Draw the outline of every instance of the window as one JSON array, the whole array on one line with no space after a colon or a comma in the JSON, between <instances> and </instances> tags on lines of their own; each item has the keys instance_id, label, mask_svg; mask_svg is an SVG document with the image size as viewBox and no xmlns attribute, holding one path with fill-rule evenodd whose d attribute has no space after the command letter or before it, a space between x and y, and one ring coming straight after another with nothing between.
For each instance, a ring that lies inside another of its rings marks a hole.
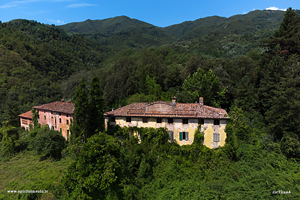
<instances>
[{"instance_id":1,"label":"window","mask_svg":"<svg viewBox=\"0 0 300 200\"><path fill-rule=\"evenodd\" d=\"M148 118L144 117L146 118L143 118L143 123L148 123Z\"/></svg>"},{"instance_id":2,"label":"window","mask_svg":"<svg viewBox=\"0 0 300 200\"><path fill-rule=\"evenodd\" d=\"M188 132L179 132L179 139L180 141L184 140L188 141Z\"/></svg>"},{"instance_id":3,"label":"window","mask_svg":"<svg viewBox=\"0 0 300 200\"><path fill-rule=\"evenodd\" d=\"M61 113L59 113L59 116L61 116Z\"/></svg>"},{"instance_id":4,"label":"window","mask_svg":"<svg viewBox=\"0 0 300 200\"><path fill-rule=\"evenodd\" d=\"M182 123L184 124L188 124L188 119L184 118L183 120L182 118Z\"/></svg>"},{"instance_id":5,"label":"window","mask_svg":"<svg viewBox=\"0 0 300 200\"><path fill-rule=\"evenodd\" d=\"M52 126L52 130L54 130L54 126Z\"/></svg>"},{"instance_id":6,"label":"window","mask_svg":"<svg viewBox=\"0 0 300 200\"><path fill-rule=\"evenodd\" d=\"M198 124L204 124L204 119L198 119Z\"/></svg>"},{"instance_id":7,"label":"window","mask_svg":"<svg viewBox=\"0 0 300 200\"><path fill-rule=\"evenodd\" d=\"M162 118L157 118L157 123L162 123Z\"/></svg>"},{"instance_id":8,"label":"window","mask_svg":"<svg viewBox=\"0 0 300 200\"><path fill-rule=\"evenodd\" d=\"M126 117L126 122L131 122L131 117Z\"/></svg>"},{"instance_id":9,"label":"window","mask_svg":"<svg viewBox=\"0 0 300 200\"><path fill-rule=\"evenodd\" d=\"M62 133L62 128L60 128L60 132Z\"/></svg>"},{"instance_id":10,"label":"window","mask_svg":"<svg viewBox=\"0 0 300 200\"><path fill-rule=\"evenodd\" d=\"M28 125L28 123L26 119L22 119L21 122L22 120L22 124L27 125Z\"/></svg>"},{"instance_id":11,"label":"window","mask_svg":"<svg viewBox=\"0 0 300 200\"><path fill-rule=\"evenodd\" d=\"M171 124L173 123L173 118L168 118L168 123Z\"/></svg>"},{"instance_id":12,"label":"window","mask_svg":"<svg viewBox=\"0 0 300 200\"><path fill-rule=\"evenodd\" d=\"M67 140L69 140L69 136L70 132L71 131L67 130Z\"/></svg>"},{"instance_id":13,"label":"window","mask_svg":"<svg viewBox=\"0 0 300 200\"><path fill-rule=\"evenodd\" d=\"M46 116L44 116L44 121L46 121Z\"/></svg>"},{"instance_id":14,"label":"window","mask_svg":"<svg viewBox=\"0 0 300 200\"><path fill-rule=\"evenodd\" d=\"M220 140L220 134L218 133L213 133L213 142L219 142Z\"/></svg>"},{"instance_id":15,"label":"window","mask_svg":"<svg viewBox=\"0 0 300 200\"><path fill-rule=\"evenodd\" d=\"M220 120L215 119L214 121L214 125L220 125Z\"/></svg>"},{"instance_id":16,"label":"window","mask_svg":"<svg viewBox=\"0 0 300 200\"><path fill-rule=\"evenodd\" d=\"M53 117L51 117L52 122L53 121Z\"/></svg>"},{"instance_id":17,"label":"window","mask_svg":"<svg viewBox=\"0 0 300 200\"><path fill-rule=\"evenodd\" d=\"M61 118L59 118L59 123L61 123Z\"/></svg>"},{"instance_id":18,"label":"window","mask_svg":"<svg viewBox=\"0 0 300 200\"><path fill-rule=\"evenodd\" d=\"M173 141L174 137L173 131L168 131L169 136L169 140Z\"/></svg>"},{"instance_id":19,"label":"window","mask_svg":"<svg viewBox=\"0 0 300 200\"><path fill-rule=\"evenodd\" d=\"M115 122L115 117L111 117L110 120L111 122Z\"/></svg>"},{"instance_id":20,"label":"window","mask_svg":"<svg viewBox=\"0 0 300 200\"><path fill-rule=\"evenodd\" d=\"M66 124L69 125L69 120L66 120Z\"/></svg>"},{"instance_id":21,"label":"window","mask_svg":"<svg viewBox=\"0 0 300 200\"><path fill-rule=\"evenodd\" d=\"M66 117L69 117L68 113L67 115L66 113Z\"/></svg>"}]
</instances>

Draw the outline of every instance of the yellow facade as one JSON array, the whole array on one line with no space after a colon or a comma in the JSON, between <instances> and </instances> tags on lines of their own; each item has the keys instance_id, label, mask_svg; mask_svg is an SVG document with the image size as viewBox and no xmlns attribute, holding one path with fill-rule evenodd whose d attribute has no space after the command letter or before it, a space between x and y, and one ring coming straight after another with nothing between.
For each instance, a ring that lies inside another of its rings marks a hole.
<instances>
[{"instance_id":1,"label":"yellow facade","mask_svg":"<svg viewBox=\"0 0 300 200\"><path fill-rule=\"evenodd\" d=\"M168 131L172 131L174 140L176 140L179 145L185 145L192 144L194 139L194 135L198 127L198 118L192 119L188 119L188 124L183 124L182 118L173 118L173 123L168 123L168 118L161 118L161 123L157 123L157 118L147 118L147 123L143 122L143 117L131 117L131 122L126 122L126 117L115 117L115 122L110 122L110 125L118 125L121 127L146 127L158 128L162 127L167 129ZM212 148L221 147L225 145L226 134L224 130L226 126L226 120L220 120L220 125L214 125L214 119L204 119L204 124L201 125L201 132L204 133L204 145L212 149ZM184 132L188 138L180 140L180 132ZM219 134L218 139L220 140L214 142L214 134ZM109 118L107 116L105 119L106 125Z\"/></svg>"}]
</instances>

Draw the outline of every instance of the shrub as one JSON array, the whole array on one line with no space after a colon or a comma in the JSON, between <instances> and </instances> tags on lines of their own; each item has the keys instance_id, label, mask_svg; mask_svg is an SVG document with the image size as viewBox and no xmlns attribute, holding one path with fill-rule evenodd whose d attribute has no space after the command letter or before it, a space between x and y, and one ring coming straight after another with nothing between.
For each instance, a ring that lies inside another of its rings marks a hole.
<instances>
[{"instance_id":1,"label":"shrub","mask_svg":"<svg viewBox=\"0 0 300 200\"><path fill-rule=\"evenodd\" d=\"M61 159L61 153L64 148L66 148L67 144L66 140L65 139L61 134L60 132L51 130L46 126L42 127L43 128L38 129L36 136L33 138L31 140L32 149L37 150L38 153L41 154L43 153L45 157L49 156L57 160Z\"/></svg>"},{"instance_id":2,"label":"shrub","mask_svg":"<svg viewBox=\"0 0 300 200\"><path fill-rule=\"evenodd\" d=\"M6 122L3 123L4 126L0 129L0 133L2 136L2 151L3 155L11 155L17 152L17 149L19 145L19 133L17 128L10 125Z\"/></svg>"}]
</instances>

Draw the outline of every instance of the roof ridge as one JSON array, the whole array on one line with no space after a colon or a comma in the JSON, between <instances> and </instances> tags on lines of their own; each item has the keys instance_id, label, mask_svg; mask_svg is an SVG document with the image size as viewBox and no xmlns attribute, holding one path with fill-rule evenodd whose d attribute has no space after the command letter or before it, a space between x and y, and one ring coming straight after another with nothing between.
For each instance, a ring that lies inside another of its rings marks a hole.
<instances>
[{"instance_id":1,"label":"roof ridge","mask_svg":"<svg viewBox=\"0 0 300 200\"><path fill-rule=\"evenodd\" d=\"M105 116L120 116L145 117L172 117L201 118L213 118L230 119L224 114L227 114L226 110L220 108L216 108L204 105L200 105L199 103L176 103L175 107L173 103L165 101L153 101L155 102L143 103L133 103L111 111L104 113ZM152 107L150 113L147 107ZM155 104L160 104L156 107Z\"/></svg>"},{"instance_id":2,"label":"roof ridge","mask_svg":"<svg viewBox=\"0 0 300 200\"><path fill-rule=\"evenodd\" d=\"M217 108L205 105L201 105L203 106L210 110L211 111L218 114L224 114L219 112L218 112L214 109L216 109L220 110L218 109L223 110L225 111L225 110L221 108Z\"/></svg>"}]
</instances>

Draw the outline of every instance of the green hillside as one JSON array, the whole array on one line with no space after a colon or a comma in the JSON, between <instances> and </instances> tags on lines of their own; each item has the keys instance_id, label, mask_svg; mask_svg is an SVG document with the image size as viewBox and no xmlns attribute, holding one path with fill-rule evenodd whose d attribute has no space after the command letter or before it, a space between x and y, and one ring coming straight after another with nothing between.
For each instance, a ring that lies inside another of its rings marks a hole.
<instances>
[{"instance_id":1,"label":"green hillside","mask_svg":"<svg viewBox=\"0 0 300 200\"><path fill-rule=\"evenodd\" d=\"M87 70L95 67L99 67L101 62L108 57L110 50L106 47L104 47L99 44L90 42L81 35L69 33L57 27L41 24L34 21L24 20L14 20L7 23L0 24L0 97L0 121L8 120L18 124L18 115L32 108L33 105L37 105L61 99L60 81L69 77L69 76L82 70Z\"/></svg>"},{"instance_id":2,"label":"green hillside","mask_svg":"<svg viewBox=\"0 0 300 200\"><path fill-rule=\"evenodd\" d=\"M103 45L107 45L115 50L120 50L124 48L141 48L153 46L158 46L172 42L172 37L166 33L163 29L141 21L124 16L119 16L121 17L117 17L101 20L88 20L81 22L72 23L60 26L62 29L76 33L81 34L99 42Z\"/></svg>"},{"instance_id":3,"label":"green hillside","mask_svg":"<svg viewBox=\"0 0 300 200\"><path fill-rule=\"evenodd\" d=\"M120 17L116 17L102 20L89 20L89 19L83 22L75 22L60 26L62 28L65 30L86 35L91 35L97 33L103 34L103 35L107 36L112 35L119 32L123 32L142 24L147 25L151 25L141 21L124 16L118 16Z\"/></svg>"},{"instance_id":4,"label":"green hillside","mask_svg":"<svg viewBox=\"0 0 300 200\"><path fill-rule=\"evenodd\" d=\"M60 26L63 29L74 33L78 33L83 35L95 42L113 49L115 53L127 49L138 49L152 47L158 47L162 45L169 44L188 47L189 52L194 52L201 53L205 55L211 55L214 57L224 57L233 58L241 55L245 55L252 49L258 48L262 40L268 37L278 28L280 23L283 18L284 11L270 11L266 10L262 11L256 10L243 15L236 15L228 18L216 16L201 18L194 21L189 21L174 25L162 28L134 19L124 16L117 17L101 20L87 20L83 22L72 23Z\"/></svg>"},{"instance_id":5,"label":"green hillside","mask_svg":"<svg viewBox=\"0 0 300 200\"><path fill-rule=\"evenodd\" d=\"M257 30L262 29L278 27L280 23L283 18L284 12L282 11L262 11L256 10L244 15L236 15L228 18L215 16L211 17L202 18L194 21L189 22L185 22L167 27L165 29L169 33L177 38L189 39L196 38L200 38L211 32L217 32L220 34L226 34L230 33L241 34L248 34L255 33Z\"/></svg>"},{"instance_id":6,"label":"green hillside","mask_svg":"<svg viewBox=\"0 0 300 200\"><path fill-rule=\"evenodd\" d=\"M158 199L300 199L300 194L300 98L300 12L289 9L285 12L277 11L254 11L244 15L238 15L227 18L215 16L162 28L123 16L105 20L87 21L58 27L27 20L15 20L0 25L0 199ZM210 149L203 145L205 137L199 124L192 144L180 146L176 141L169 141L169 134L165 128L109 127L105 131L101 120L104 112L136 102L170 101L173 96L177 97L176 102L193 103L203 96L205 105L224 108L231 118L226 122L226 146ZM72 99L75 104L74 120L71 127L71 140L65 140L59 131L49 130L48 126L40 127L34 117L34 128L29 132L20 127L18 115L30 109L35 105L57 101L61 99ZM8 194L6 190L48 190L48 194ZM137 130L142 137L129 136Z\"/></svg>"}]
</instances>

